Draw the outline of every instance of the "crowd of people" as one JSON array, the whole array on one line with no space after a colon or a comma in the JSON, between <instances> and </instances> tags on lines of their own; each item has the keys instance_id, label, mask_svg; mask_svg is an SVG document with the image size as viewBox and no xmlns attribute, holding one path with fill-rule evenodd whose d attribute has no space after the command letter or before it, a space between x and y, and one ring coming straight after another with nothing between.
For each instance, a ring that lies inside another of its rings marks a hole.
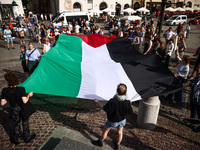
<instances>
[{"instance_id":1,"label":"crowd of people","mask_svg":"<svg viewBox=\"0 0 200 150\"><path fill-rule=\"evenodd\" d=\"M174 75L182 86L188 77L190 69L189 65L190 63L190 56L183 54L187 48L186 44L191 28L191 24L188 24L184 30L182 24L179 24L174 32L170 26L165 32L159 31L160 22L159 19L156 26L152 18L148 24L146 17L140 24L137 22L130 22L127 20L123 20L119 21L115 18L108 18L109 24L109 36L123 37L128 39L134 48L144 55L157 54L168 68L171 60L172 53L175 52L176 72ZM91 19L88 25L84 19L74 20L69 22L67 27L62 23L61 27L54 27L54 26L51 20L48 25L42 20L40 23L37 19L30 15L29 18L18 17L16 23L17 31L16 33L19 38L21 46L20 47L21 51L20 54L21 66L26 74L27 79L30 76L36 68L39 60L42 55L49 51L51 47L55 46L59 36L64 33L69 34L83 34L87 35L92 34L104 34L103 29L96 25L93 19ZM93 141L93 145L101 146L111 128L118 127L118 136L117 141L115 144L117 150L121 141L123 133L122 132L126 122L125 115L132 113L130 102L125 99L127 87L123 84L119 84L117 91L117 96L109 101L104 107L96 100L94 101L107 113L113 113L112 110L108 109L112 103L118 106L118 105L126 107L126 113L123 109L124 114L121 116L117 116L113 115L109 116L104 130L102 135L98 141ZM9 85L9 88L5 88L2 93L1 105L5 105L8 100L11 104L16 115L12 116L15 122L15 132L10 140L12 143L19 144L18 140L21 135L21 129L18 128L20 119L19 118L19 114L22 110L18 106L27 103L29 98L34 94L32 92L27 95L25 93L25 88L17 88L18 82L18 77L14 74L5 74L5 78ZM200 60L200 49L199 47L194 55L198 57L193 71L190 78L197 73L197 77L194 83L191 94L191 117L195 118L197 110L198 116L200 119L200 105L199 101L200 95L200 82L198 77ZM9 43L13 49L15 48L13 44L13 37L14 31L11 19L7 25L4 21L2 27L7 44L8 51L10 47ZM22 116L24 127L24 133L22 137L27 144L29 142L37 136L35 134L31 135L29 129L24 126L28 124L28 119ZM33 46L33 42L28 42L28 50L26 47L25 39L26 33L24 27L27 27L28 31L28 35L40 44L43 43L42 54ZM176 103L182 102L182 90L180 90L175 93L167 96L168 99ZM18 97L17 101L13 101L9 94L12 90ZM165 41L161 41L161 36L164 36ZM121 108L118 110L112 109L119 112ZM21 95L17 94L21 91ZM19 102L22 98L23 102ZM117 124L113 124L113 122L117 122ZM14 78L16 82L12 80ZM111 117L115 116L114 119Z\"/></svg>"}]
</instances>

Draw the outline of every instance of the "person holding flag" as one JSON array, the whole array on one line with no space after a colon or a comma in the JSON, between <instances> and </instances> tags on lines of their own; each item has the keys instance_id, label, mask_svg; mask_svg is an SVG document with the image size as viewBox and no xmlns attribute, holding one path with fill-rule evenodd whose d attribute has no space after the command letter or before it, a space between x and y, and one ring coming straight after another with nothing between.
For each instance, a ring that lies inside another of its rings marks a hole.
<instances>
[{"instance_id":1,"label":"person holding flag","mask_svg":"<svg viewBox=\"0 0 200 150\"><path fill-rule=\"evenodd\" d=\"M128 114L132 114L133 112L131 105L131 102L127 100L126 99L127 86L126 85L121 83L121 84L118 85L117 90L117 94L113 97L115 98L110 99L105 106L102 106L95 98L95 102L99 105L99 107L107 113L107 120L106 125L102 134L102 135L99 140L95 141L96 140L92 141L92 144L97 146L102 147L103 145L103 141L105 140L110 129L117 127L118 133L117 139L115 143L115 150L117 150L118 149L123 137L123 129L126 123L126 115Z\"/></svg>"}]
</instances>

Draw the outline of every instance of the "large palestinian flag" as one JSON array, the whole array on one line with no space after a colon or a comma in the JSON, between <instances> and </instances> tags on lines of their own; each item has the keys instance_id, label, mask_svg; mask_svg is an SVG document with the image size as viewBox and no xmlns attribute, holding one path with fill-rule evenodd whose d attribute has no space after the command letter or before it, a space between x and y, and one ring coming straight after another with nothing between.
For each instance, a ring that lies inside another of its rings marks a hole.
<instances>
[{"instance_id":1,"label":"large palestinian flag","mask_svg":"<svg viewBox=\"0 0 200 150\"><path fill-rule=\"evenodd\" d=\"M26 92L32 92L41 94L56 95L70 97L75 97L89 99L108 100L116 94L117 84L124 83L128 86L127 96L129 100L137 100L163 94L179 88L179 86L170 70L162 63L158 55L152 55L144 56L132 47L130 41L124 38L107 37L99 34L87 35L68 35L62 34L59 38L55 47L51 48L47 53L43 55L38 67L34 72L21 86L25 86Z\"/></svg>"}]
</instances>

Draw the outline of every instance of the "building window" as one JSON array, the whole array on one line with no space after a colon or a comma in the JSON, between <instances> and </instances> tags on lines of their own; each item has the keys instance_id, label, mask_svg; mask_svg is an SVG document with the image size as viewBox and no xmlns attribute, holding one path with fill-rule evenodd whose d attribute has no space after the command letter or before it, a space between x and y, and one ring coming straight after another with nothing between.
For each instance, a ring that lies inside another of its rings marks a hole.
<instances>
[{"instance_id":1,"label":"building window","mask_svg":"<svg viewBox=\"0 0 200 150\"><path fill-rule=\"evenodd\" d=\"M2 18L10 18L10 16L13 16L12 5L10 4L1 4L0 7L0 11Z\"/></svg>"},{"instance_id":2,"label":"building window","mask_svg":"<svg viewBox=\"0 0 200 150\"><path fill-rule=\"evenodd\" d=\"M106 8L107 8L107 4L104 2L103 1L100 5L100 10L102 10Z\"/></svg>"},{"instance_id":3,"label":"building window","mask_svg":"<svg viewBox=\"0 0 200 150\"><path fill-rule=\"evenodd\" d=\"M81 4L77 2L75 4L74 2L73 9L75 11L81 11Z\"/></svg>"},{"instance_id":4,"label":"building window","mask_svg":"<svg viewBox=\"0 0 200 150\"><path fill-rule=\"evenodd\" d=\"M116 5L116 15L120 15L121 11L121 6L118 2Z\"/></svg>"},{"instance_id":5,"label":"building window","mask_svg":"<svg viewBox=\"0 0 200 150\"><path fill-rule=\"evenodd\" d=\"M124 6L124 10L125 9L129 8L129 4L125 4Z\"/></svg>"},{"instance_id":6,"label":"building window","mask_svg":"<svg viewBox=\"0 0 200 150\"><path fill-rule=\"evenodd\" d=\"M188 1L186 6L191 8L192 6L192 2L189 1L189 3Z\"/></svg>"},{"instance_id":7,"label":"building window","mask_svg":"<svg viewBox=\"0 0 200 150\"><path fill-rule=\"evenodd\" d=\"M139 9L140 8L140 4L137 2L135 3L134 4L134 10Z\"/></svg>"},{"instance_id":8,"label":"building window","mask_svg":"<svg viewBox=\"0 0 200 150\"><path fill-rule=\"evenodd\" d=\"M93 0L87 0L89 4L90 3L93 3Z\"/></svg>"},{"instance_id":9,"label":"building window","mask_svg":"<svg viewBox=\"0 0 200 150\"><path fill-rule=\"evenodd\" d=\"M171 7L171 1L168 1L166 5L166 8Z\"/></svg>"}]
</instances>

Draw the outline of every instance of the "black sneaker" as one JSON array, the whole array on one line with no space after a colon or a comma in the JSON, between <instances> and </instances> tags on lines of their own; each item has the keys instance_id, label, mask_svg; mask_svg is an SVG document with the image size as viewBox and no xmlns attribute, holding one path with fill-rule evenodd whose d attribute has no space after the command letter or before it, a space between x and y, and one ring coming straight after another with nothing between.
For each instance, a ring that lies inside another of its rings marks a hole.
<instances>
[{"instance_id":1,"label":"black sneaker","mask_svg":"<svg viewBox=\"0 0 200 150\"><path fill-rule=\"evenodd\" d=\"M103 146L103 142L99 140L95 140L91 141L92 144L97 146L102 147Z\"/></svg>"},{"instance_id":2,"label":"black sneaker","mask_svg":"<svg viewBox=\"0 0 200 150\"><path fill-rule=\"evenodd\" d=\"M10 142L16 145L20 144L19 143L18 139L10 138Z\"/></svg>"},{"instance_id":3,"label":"black sneaker","mask_svg":"<svg viewBox=\"0 0 200 150\"><path fill-rule=\"evenodd\" d=\"M7 49L10 50L10 48Z\"/></svg>"},{"instance_id":4,"label":"black sneaker","mask_svg":"<svg viewBox=\"0 0 200 150\"><path fill-rule=\"evenodd\" d=\"M119 146L115 141L114 145L114 149L116 150L119 150Z\"/></svg>"},{"instance_id":5,"label":"black sneaker","mask_svg":"<svg viewBox=\"0 0 200 150\"><path fill-rule=\"evenodd\" d=\"M32 134L28 140L24 140L25 143L28 143L32 141L36 136L36 134Z\"/></svg>"},{"instance_id":6,"label":"black sneaker","mask_svg":"<svg viewBox=\"0 0 200 150\"><path fill-rule=\"evenodd\" d=\"M15 47L12 47L12 49L15 49Z\"/></svg>"}]
</instances>

